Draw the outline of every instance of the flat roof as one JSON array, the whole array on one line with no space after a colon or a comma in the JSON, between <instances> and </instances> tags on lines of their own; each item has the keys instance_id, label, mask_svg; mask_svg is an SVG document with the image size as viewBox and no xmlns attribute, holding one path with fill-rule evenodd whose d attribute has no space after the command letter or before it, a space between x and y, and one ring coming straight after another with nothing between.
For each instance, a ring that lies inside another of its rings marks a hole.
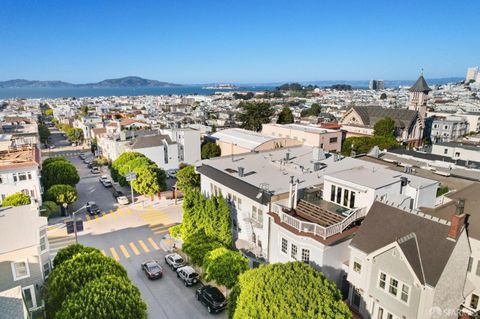
<instances>
[{"instance_id":1,"label":"flat roof","mask_svg":"<svg viewBox=\"0 0 480 319\"><path fill-rule=\"evenodd\" d=\"M311 133L321 134L335 132L340 132L340 130L330 129L317 127L317 126L306 125L294 124L267 124L267 125L281 128L285 128L293 130L306 132Z\"/></svg>"},{"instance_id":2,"label":"flat roof","mask_svg":"<svg viewBox=\"0 0 480 319\"><path fill-rule=\"evenodd\" d=\"M315 171L314 167L313 152L314 148L306 146L299 146L297 147L285 148L269 151L243 154L239 155L214 158L202 161L200 165L209 166L208 173L204 173L207 177L214 170L221 172L214 176L228 182L228 179L233 179L240 180L247 188L247 184L256 188L268 187L268 190L274 194L281 194L289 191L289 184L291 175L300 181L299 188L305 188L315 186L323 183L324 176L332 173L349 169L359 166L363 166L371 171L372 168L379 169L386 167L386 166L349 157L342 158L336 161L333 154L326 153L326 158L319 161L321 164L321 170ZM243 167L244 171L244 177L239 177L238 172L239 167ZM289 162L283 163L287 153L289 153ZM201 166L198 171L203 174Z\"/></svg>"},{"instance_id":3,"label":"flat roof","mask_svg":"<svg viewBox=\"0 0 480 319\"><path fill-rule=\"evenodd\" d=\"M444 146L451 147L460 148L477 151L480 151L480 145L469 144L465 143L455 142L438 142L440 143L433 144L432 147L439 146Z\"/></svg>"},{"instance_id":4,"label":"flat roof","mask_svg":"<svg viewBox=\"0 0 480 319\"><path fill-rule=\"evenodd\" d=\"M33 246L39 244L39 231L40 227L47 226L48 222L46 217L40 217L37 208L32 209L31 205L26 205L24 206L0 208L0 234L2 234L2 238L8 238L8 240L0 240L0 254L7 253L11 251Z\"/></svg>"},{"instance_id":5,"label":"flat roof","mask_svg":"<svg viewBox=\"0 0 480 319\"><path fill-rule=\"evenodd\" d=\"M264 135L252 131L236 128L232 128L219 131L211 135L211 137L227 143L234 144L241 147L252 150L258 146L262 144L271 140L276 139L276 137Z\"/></svg>"}]
</instances>

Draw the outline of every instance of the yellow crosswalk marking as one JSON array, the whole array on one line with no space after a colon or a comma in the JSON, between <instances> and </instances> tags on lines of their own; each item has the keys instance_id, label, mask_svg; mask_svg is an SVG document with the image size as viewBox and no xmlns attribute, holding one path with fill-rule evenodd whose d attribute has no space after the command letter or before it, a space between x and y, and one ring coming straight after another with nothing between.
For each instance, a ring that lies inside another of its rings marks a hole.
<instances>
[{"instance_id":1,"label":"yellow crosswalk marking","mask_svg":"<svg viewBox=\"0 0 480 319\"><path fill-rule=\"evenodd\" d=\"M119 256L116 251L115 248L111 247L110 250L110 252L113 258L117 261L120 259Z\"/></svg>"},{"instance_id":2,"label":"yellow crosswalk marking","mask_svg":"<svg viewBox=\"0 0 480 319\"><path fill-rule=\"evenodd\" d=\"M139 243L143 250L147 253L150 251L146 245L143 241L144 240L138 240Z\"/></svg>"},{"instance_id":3,"label":"yellow crosswalk marking","mask_svg":"<svg viewBox=\"0 0 480 319\"><path fill-rule=\"evenodd\" d=\"M122 216L125 216L126 215L125 211L119 211L116 213Z\"/></svg>"},{"instance_id":4,"label":"yellow crosswalk marking","mask_svg":"<svg viewBox=\"0 0 480 319\"><path fill-rule=\"evenodd\" d=\"M92 220L91 219L90 215L84 215L86 216L86 220L88 221Z\"/></svg>"},{"instance_id":5,"label":"yellow crosswalk marking","mask_svg":"<svg viewBox=\"0 0 480 319\"><path fill-rule=\"evenodd\" d=\"M98 215L94 215L95 220L96 219L100 218L100 216Z\"/></svg>"},{"instance_id":6,"label":"yellow crosswalk marking","mask_svg":"<svg viewBox=\"0 0 480 319\"><path fill-rule=\"evenodd\" d=\"M151 245L155 250L159 250L159 248L157 244L155 242L150 236L148 239L148 240Z\"/></svg>"},{"instance_id":7,"label":"yellow crosswalk marking","mask_svg":"<svg viewBox=\"0 0 480 319\"><path fill-rule=\"evenodd\" d=\"M128 258L130 257L130 255L128 251L127 250L124 245L120 245L120 249L125 257Z\"/></svg>"},{"instance_id":8,"label":"yellow crosswalk marking","mask_svg":"<svg viewBox=\"0 0 480 319\"><path fill-rule=\"evenodd\" d=\"M133 214L132 210L129 208L128 208L124 211L129 215Z\"/></svg>"},{"instance_id":9,"label":"yellow crosswalk marking","mask_svg":"<svg viewBox=\"0 0 480 319\"><path fill-rule=\"evenodd\" d=\"M134 254L138 256L139 254L140 256L140 252L139 251L133 242L130 242L129 245L132 250L134 253Z\"/></svg>"}]
</instances>

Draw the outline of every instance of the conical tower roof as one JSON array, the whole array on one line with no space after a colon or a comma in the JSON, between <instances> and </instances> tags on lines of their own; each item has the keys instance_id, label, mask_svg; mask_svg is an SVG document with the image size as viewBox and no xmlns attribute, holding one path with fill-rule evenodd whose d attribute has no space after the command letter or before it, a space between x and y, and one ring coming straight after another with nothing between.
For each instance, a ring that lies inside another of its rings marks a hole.
<instances>
[{"instance_id":1,"label":"conical tower roof","mask_svg":"<svg viewBox=\"0 0 480 319\"><path fill-rule=\"evenodd\" d=\"M415 83L409 90L412 92L422 92L426 93L430 91L431 91L422 73L419 77Z\"/></svg>"}]
</instances>

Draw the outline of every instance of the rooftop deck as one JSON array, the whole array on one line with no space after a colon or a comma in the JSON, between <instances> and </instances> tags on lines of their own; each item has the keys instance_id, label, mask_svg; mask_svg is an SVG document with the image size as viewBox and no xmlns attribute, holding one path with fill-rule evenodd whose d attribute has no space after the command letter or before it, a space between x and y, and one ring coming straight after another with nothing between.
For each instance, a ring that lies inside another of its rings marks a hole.
<instances>
[{"instance_id":1,"label":"rooftop deck","mask_svg":"<svg viewBox=\"0 0 480 319\"><path fill-rule=\"evenodd\" d=\"M324 240L332 236L340 234L354 225L365 216L366 212L365 208L348 209L326 201L318 199L315 202L300 200L296 209L290 209L280 203L272 204L273 213L279 216L281 222L293 228L299 232L318 236Z\"/></svg>"},{"instance_id":2,"label":"rooftop deck","mask_svg":"<svg viewBox=\"0 0 480 319\"><path fill-rule=\"evenodd\" d=\"M23 145L25 146L12 147L6 151L0 151L0 169L6 169L15 167L23 165L40 164L40 153L37 147L29 145Z\"/></svg>"}]
</instances>

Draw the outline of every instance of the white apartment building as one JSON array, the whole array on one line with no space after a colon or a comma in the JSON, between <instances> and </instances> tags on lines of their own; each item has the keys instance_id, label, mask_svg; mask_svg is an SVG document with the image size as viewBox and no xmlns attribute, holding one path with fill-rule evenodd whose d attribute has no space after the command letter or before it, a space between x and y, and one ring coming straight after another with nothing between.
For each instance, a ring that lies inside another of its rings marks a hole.
<instances>
[{"instance_id":1,"label":"white apartment building","mask_svg":"<svg viewBox=\"0 0 480 319\"><path fill-rule=\"evenodd\" d=\"M92 138L92 135L91 130L95 128L102 128L103 126L103 122L101 117L97 116L85 116L73 122L73 126L74 128L78 128L82 130L84 135L84 139L89 142Z\"/></svg>"},{"instance_id":2,"label":"white apartment building","mask_svg":"<svg viewBox=\"0 0 480 319\"><path fill-rule=\"evenodd\" d=\"M458 116L439 117L435 116L426 120L426 130L429 131L429 136L433 143L442 142L446 142L455 141L461 138L466 135L469 131L469 123L464 117Z\"/></svg>"},{"instance_id":3,"label":"white apartment building","mask_svg":"<svg viewBox=\"0 0 480 319\"><path fill-rule=\"evenodd\" d=\"M21 192L29 196L32 200L41 205L42 201L42 188L40 182L40 172L41 158L39 149L35 146L23 146L25 147L18 148L0 149L0 199L2 202L5 197L16 193Z\"/></svg>"},{"instance_id":4,"label":"white apartment building","mask_svg":"<svg viewBox=\"0 0 480 319\"><path fill-rule=\"evenodd\" d=\"M415 209L421 205L433 207L438 182L389 170L381 165L352 158L344 158L335 154L324 153L322 149L303 146L269 151L216 158L203 161L196 169L201 175L201 190L204 195L222 194L230 204L237 248L250 251L259 258L272 262L284 262L294 260L301 260L324 272L328 278L335 281L340 288L345 282L343 263L348 260L349 252L348 245L365 215L376 198L383 198L397 205Z\"/></svg>"},{"instance_id":5,"label":"white apartment building","mask_svg":"<svg viewBox=\"0 0 480 319\"><path fill-rule=\"evenodd\" d=\"M470 144L455 142L443 142L432 145L431 153L436 155L448 157L454 160L459 160L473 162L471 161L480 162L480 146L474 144Z\"/></svg>"},{"instance_id":6,"label":"white apartment building","mask_svg":"<svg viewBox=\"0 0 480 319\"><path fill-rule=\"evenodd\" d=\"M47 218L39 216L37 205L27 205L25 206L0 208L1 221L0 224L0 232L2 239L0 242L0 291L11 289L21 285L26 306L30 310L34 310L43 307L42 292L42 287L52 268L47 235Z\"/></svg>"},{"instance_id":7,"label":"white apartment building","mask_svg":"<svg viewBox=\"0 0 480 319\"><path fill-rule=\"evenodd\" d=\"M165 129L161 130L161 133L169 136L172 142L176 143L177 147L178 159L178 163L184 163L192 165L201 160L201 131L196 129L188 128L174 128L170 129Z\"/></svg>"}]
</instances>

